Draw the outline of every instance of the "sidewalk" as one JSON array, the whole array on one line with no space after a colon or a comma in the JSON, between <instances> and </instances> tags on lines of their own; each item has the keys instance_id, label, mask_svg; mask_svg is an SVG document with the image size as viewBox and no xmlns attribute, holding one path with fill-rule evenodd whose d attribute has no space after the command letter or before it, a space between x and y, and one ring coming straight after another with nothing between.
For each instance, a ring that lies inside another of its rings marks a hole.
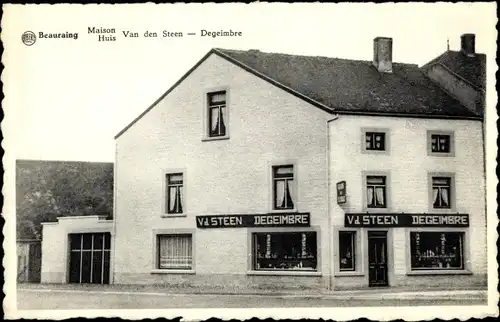
<instances>
[{"instance_id":1,"label":"sidewalk","mask_svg":"<svg viewBox=\"0 0 500 322\"><path fill-rule=\"evenodd\" d=\"M244 290L204 289L189 287L180 288L161 285L118 285L114 284L108 285L74 284L18 284L18 290L65 291L76 292L109 293L117 294L124 293L142 293L146 295L187 295L191 294L196 295L234 295L266 297L295 298L316 298L327 299L352 300L356 299L361 300L406 300L419 299L454 300L461 299L465 300L470 299L487 299L487 290L483 288L467 289L456 289L450 290L439 288L420 290L402 287L377 289L346 290L317 292L310 290L256 290L246 289Z\"/></svg>"}]
</instances>

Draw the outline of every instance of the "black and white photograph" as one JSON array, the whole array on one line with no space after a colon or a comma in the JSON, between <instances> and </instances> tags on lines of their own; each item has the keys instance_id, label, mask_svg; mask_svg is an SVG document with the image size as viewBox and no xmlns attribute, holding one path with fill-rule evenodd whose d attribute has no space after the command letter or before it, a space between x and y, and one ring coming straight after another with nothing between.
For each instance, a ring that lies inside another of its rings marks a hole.
<instances>
[{"instance_id":1,"label":"black and white photograph","mask_svg":"<svg viewBox=\"0 0 500 322\"><path fill-rule=\"evenodd\" d=\"M4 307L6 319L29 318L120 317L131 319L164 317L184 320L270 318L417 320L498 316L496 161L497 150L496 31L496 3L295 3L236 3L85 5L4 5L2 18L4 115L2 122L4 182Z\"/></svg>"}]
</instances>

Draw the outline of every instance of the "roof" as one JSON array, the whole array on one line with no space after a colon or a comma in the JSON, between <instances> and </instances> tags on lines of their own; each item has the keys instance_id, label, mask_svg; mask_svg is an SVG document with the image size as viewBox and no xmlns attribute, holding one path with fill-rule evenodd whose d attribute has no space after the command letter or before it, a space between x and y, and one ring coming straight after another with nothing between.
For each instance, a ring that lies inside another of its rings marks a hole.
<instances>
[{"instance_id":1,"label":"roof","mask_svg":"<svg viewBox=\"0 0 500 322\"><path fill-rule=\"evenodd\" d=\"M417 117L438 118L481 119L481 116L475 114L445 92L436 84L428 78L416 64L393 63L393 73L381 73L373 65L371 61L354 60L324 57L262 52L258 50L249 50L245 51L215 48L209 52L178 81L153 104L115 136L115 140L156 105L188 76L194 70L213 53L222 57L251 73L330 113Z\"/></svg>"},{"instance_id":2,"label":"roof","mask_svg":"<svg viewBox=\"0 0 500 322\"><path fill-rule=\"evenodd\" d=\"M454 51L448 50L422 67L425 68L436 64L440 64L444 66L449 70L468 82L476 88L484 90L486 87L486 54L476 54L471 57L466 55L459 51Z\"/></svg>"}]
</instances>

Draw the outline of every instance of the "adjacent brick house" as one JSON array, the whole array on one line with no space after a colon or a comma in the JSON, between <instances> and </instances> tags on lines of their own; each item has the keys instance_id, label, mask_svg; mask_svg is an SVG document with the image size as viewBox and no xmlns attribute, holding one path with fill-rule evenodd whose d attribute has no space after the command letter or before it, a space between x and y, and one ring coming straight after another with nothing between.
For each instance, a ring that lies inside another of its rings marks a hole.
<instances>
[{"instance_id":1,"label":"adjacent brick house","mask_svg":"<svg viewBox=\"0 0 500 322\"><path fill-rule=\"evenodd\" d=\"M463 40L461 53L446 54L423 67L392 62L392 38L375 38L373 61L363 61L220 49L213 49L156 102L116 136L115 203L111 250L111 283L154 283L216 289L332 289L408 285L484 285L486 281L486 242L483 137L484 98L484 89L472 94L462 94L461 82L472 74L470 84L484 82L484 57L474 53L473 38L470 34ZM447 73L439 72L440 66L446 66L448 56L467 55L463 63L473 62L473 71L457 63L458 68L446 67Z\"/></svg>"}]
</instances>

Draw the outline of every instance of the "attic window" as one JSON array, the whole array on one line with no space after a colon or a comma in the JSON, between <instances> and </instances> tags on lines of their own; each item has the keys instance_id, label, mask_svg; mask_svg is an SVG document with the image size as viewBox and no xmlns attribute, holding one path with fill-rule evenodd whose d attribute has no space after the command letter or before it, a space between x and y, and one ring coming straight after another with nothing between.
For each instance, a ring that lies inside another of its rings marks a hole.
<instances>
[{"instance_id":1,"label":"attic window","mask_svg":"<svg viewBox=\"0 0 500 322\"><path fill-rule=\"evenodd\" d=\"M221 137L226 136L227 107L226 106L226 91L220 91L216 92L208 93L208 131L209 137Z\"/></svg>"}]
</instances>

